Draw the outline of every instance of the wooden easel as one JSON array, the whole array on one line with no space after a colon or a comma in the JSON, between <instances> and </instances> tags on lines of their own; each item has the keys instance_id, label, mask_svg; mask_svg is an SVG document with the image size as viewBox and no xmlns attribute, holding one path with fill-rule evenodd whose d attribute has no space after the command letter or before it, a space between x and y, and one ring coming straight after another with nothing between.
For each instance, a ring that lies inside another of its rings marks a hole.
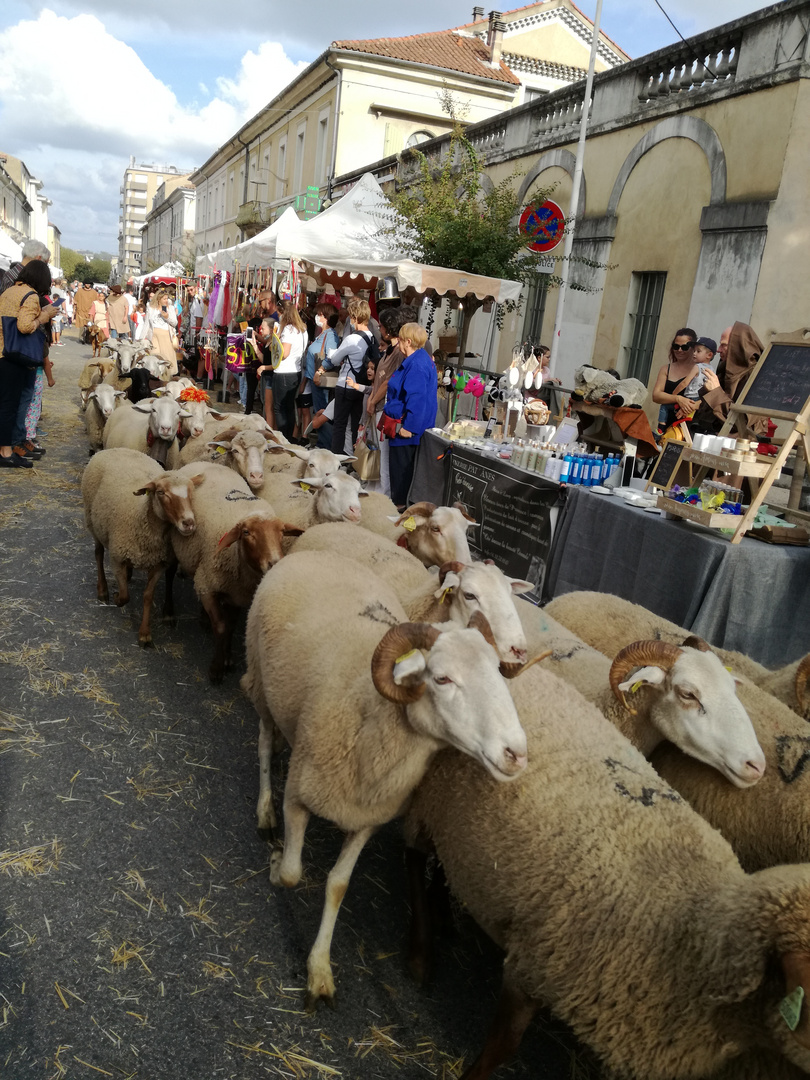
<instances>
[{"instance_id":1,"label":"wooden easel","mask_svg":"<svg viewBox=\"0 0 810 1080\"><path fill-rule=\"evenodd\" d=\"M752 524L761 505L795 445L800 441L806 460L810 460L810 440L807 435L810 422L810 329L804 328L793 333L774 337L754 368L738 401L730 406L728 417L721 430L720 435L728 435L737 427L746 428L744 416L762 416L790 423L789 431L775 458L758 457L756 462L741 462L726 456L688 449L682 451L680 459L700 465L694 481L699 484L709 469L751 478L755 489L748 510L739 519L731 543L739 543L743 535ZM730 529L736 518L706 510L659 496L658 506L676 516L714 528Z\"/></svg>"}]
</instances>

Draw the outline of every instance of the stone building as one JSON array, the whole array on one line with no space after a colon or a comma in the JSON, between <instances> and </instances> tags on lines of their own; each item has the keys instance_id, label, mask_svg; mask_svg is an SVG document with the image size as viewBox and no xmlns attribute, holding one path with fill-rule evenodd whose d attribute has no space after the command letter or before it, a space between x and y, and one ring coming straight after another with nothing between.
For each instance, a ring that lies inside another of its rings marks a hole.
<instances>
[{"instance_id":1,"label":"stone building","mask_svg":"<svg viewBox=\"0 0 810 1080\"><path fill-rule=\"evenodd\" d=\"M685 325L716 339L734 319L750 323L762 339L806 325L810 303L810 278L805 270L810 231L807 178L810 174L810 1L786 1L597 75L590 104L583 181L576 216L574 252L599 266L573 265L572 274L591 291L569 293L561 335L558 374L568 386L578 365L591 362L653 383L675 330ZM557 185L552 197L568 215L584 81L466 129L484 162L488 181L496 182L518 168L521 202L530 204L534 188ZM503 367L514 343L528 338L551 343L557 293L533 288L522 316L507 317L500 335L481 311L473 318L472 347L492 367ZM371 166L377 178L408 182L408 166L392 157ZM448 142L439 138L419 148L439 155ZM336 180L344 189L366 168L358 168Z\"/></svg>"},{"instance_id":2,"label":"stone building","mask_svg":"<svg viewBox=\"0 0 810 1080\"><path fill-rule=\"evenodd\" d=\"M168 262L194 263L195 188L187 175L166 178L157 189L149 212L141 229L141 275L150 271Z\"/></svg>"},{"instance_id":3,"label":"stone building","mask_svg":"<svg viewBox=\"0 0 810 1080\"><path fill-rule=\"evenodd\" d=\"M265 228L290 204L304 217L316 213L325 200L339 196L334 176L450 131L453 122L442 106L448 92L469 122L483 121L582 79L588 61L593 25L569 0L548 0L501 14L476 7L470 24L449 30L398 38L334 41L301 74L190 176L197 189L196 250L198 255L227 247ZM604 35L600 36L599 70L623 63L628 57Z\"/></svg>"},{"instance_id":4,"label":"stone building","mask_svg":"<svg viewBox=\"0 0 810 1080\"><path fill-rule=\"evenodd\" d=\"M171 165L157 166L153 164L136 163L135 158L130 156L129 165L125 170L120 192L120 211L118 241L118 281L125 281L130 277L141 274L141 230L158 187L167 179L188 176L188 170L183 170Z\"/></svg>"}]
</instances>

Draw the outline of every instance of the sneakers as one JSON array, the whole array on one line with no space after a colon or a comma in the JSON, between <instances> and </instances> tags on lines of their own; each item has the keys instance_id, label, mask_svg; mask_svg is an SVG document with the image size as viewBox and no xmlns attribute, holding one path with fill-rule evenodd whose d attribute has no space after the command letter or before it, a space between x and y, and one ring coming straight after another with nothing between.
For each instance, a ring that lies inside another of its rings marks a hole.
<instances>
[{"instance_id":1,"label":"sneakers","mask_svg":"<svg viewBox=\"0 0 810 1080\"><path fill-rule=\"evenodd\" d=\"M41 455L27 449L25 445L14 446L12 452L12 456L16 456L34 461L40 459Z\"/></svg>"},{"instance_id":2,"label":"sneakers","mask_svg":"<svg viewBox=\"0 0 810 1080\"><path fill-rule=\"evenodd\" d=\"M45 455L47 451L35 442L31 440L27 440L23 445L25 449L31 453L35 457L41 457Z\"/></svg>"},{"instance_id":3,"label":"sneakers","mask_svg":"<svg viewBox=\"0 0 810 1080\"><path fill-rule=\"evenodd\" d=\"M17 455L13 452L9 457L0 456L0 468L33 468L33 462L31 459Z\"/></svg>"}]
</instances>

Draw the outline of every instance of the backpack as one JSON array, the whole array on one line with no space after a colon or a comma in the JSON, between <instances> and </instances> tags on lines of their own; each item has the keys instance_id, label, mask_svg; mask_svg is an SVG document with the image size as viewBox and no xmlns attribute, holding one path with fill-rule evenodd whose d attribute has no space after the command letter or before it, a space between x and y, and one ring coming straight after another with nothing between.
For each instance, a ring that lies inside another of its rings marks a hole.
<instances>
[{"instance_id":1,"label":"backpack","mask_svg":"<svg viewBox=\"0 0 810 1080\"><path fill-rule=\"evenodd\" d=\"M370 360L375 364L375 368L380 359L380 355L379 347L374 336L368 333L360 331L354 331L366 341L367 348L365 353L359 364L359 371L355 369L353 361L350 365L352 377L356 383L362 386L370 386L373 380L368 378L367 369Z\"/></svg>"}]
</instances>

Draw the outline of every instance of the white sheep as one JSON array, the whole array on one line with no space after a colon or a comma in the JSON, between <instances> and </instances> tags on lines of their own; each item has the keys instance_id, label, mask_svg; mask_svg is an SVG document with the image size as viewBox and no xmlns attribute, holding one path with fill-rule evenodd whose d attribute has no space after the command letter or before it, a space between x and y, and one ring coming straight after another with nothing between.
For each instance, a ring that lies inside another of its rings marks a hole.
<instances>
[{"instance_id":1,"label":"white sheep","mask_svg":"<svg viewBox=\"0 0 810 1080\"><path fill-rule=\"evenodd\" d=\"M702 651L697 640L687 640L683 646L652 640L634 640L609 657L594 649L549 615L553 604L542 610L522 601L517 607L526 636L529 656L550 648L551 653L544 666L576 687L591 702L648 758L664 740L670 740L691 756L710 765L738 788L760 783L766 770L766 758L744 702L739 699L737 682L717 658Z\"/></svg>"},{"instance_id":2,"label":"white sheep","mask_svg":"<svg viewBox=\"0 0 810 1080\"><path fill-rule=\"evenodd\" d=\"M382 537L344 522L332 522L312 526L290 545L290 554L300 551L325 551L353 561L380 577L393 590L410 620L418 622L452 622L466 626L474 613L479 610L489 622L502 662L523 664L526 659L526 638L516 610L514 597L533 588L531 583L506 577L493 563L476 562L470 565L454 562L444 564L437 575L429 571L405 549Z\"/></svg>"},{"instance_id":3,"label":"white sheep","mask_svg":"<svg viewBox=\"0 0 810 1080\"><path fill-rule=\"evenodd\" d=\"M86 409L89 392L97 386L113 370L114 361L107 359L90 361L85 364L79 376L78 384L80 391L80 406L82 410Z\"/></svg>"},{"instance_id":4,"label":"white sheep","mask_svg":"<svg viewBox=\"0 0 810 1080\"><path fill-rule=\"evenodd\" d=\"M166 382L165 388L165 392L170 394L175 400L179 400L181 393L187 389L195 389L196 385L194 381L187 377L177 377Z\"/></svg>"},{"instance_id":5,"label":"white sheep","mask_svg":"<svg viewBox=\"0 0 810 1080\"><path fill-rule=\"evenodd\" d=\"M414 795L406 825L408 836L433 844L453 892L481 926L505 951L503 995L484 1052L464 1076L485 1080L518 1045L539 1004L549 1006L597 1056L608 1074L628 1080L693 1080L723 1075L729 1080L752 1074L731 1065L753 1051L764 1068L759 1079L796 1074L779 1066L780 1056L810 1072L810 1021L805 1003L799 1028L792 1034L779 1014L780 1001L798 986L810 993L810 866L782 867L745 875L727 842L681 799L617 730L570 686L541 668L534 668L510 685L528 740L529 764L516 785L495 785L464 756L451 752L438 757ZM425 957L412 955L412 968L425 970ZM772 1074L765 1069L769 1058L778 1064ZM426 941L425 933L416 933L411 942Z\"/></svg>"},{"instance_id":6,"label":"white sheep","mask_svg":"<svg viewBox=\"0 0 810 1080\"><path fill-rule=\"evenodd\" d=\"M247 630L248 670L241 684L259 713L260 796L257 811L260 828L275 824L269 773L273 727L276 723L292 748L284 799L285 844L282 858L271 863L271 879L293 888L300 879L304 833L310 812L328 818L347 833L342 852L328 876L321 928L308 960L308 1005L335 994L329 954L334 921L357 857L376 828L400 814L436 751L449 744L474 757L497 781L515 778L525 766L525 740L492 648L476 630L409 623L394 594L360 567L322 552L302 552L284 559L261 583L249 612ZM319 664L304 663L315 640L330 643ZM331 582L326 603L323 580Z\"/></svg>"},{"instance_id":7,"label":"white sheep","mask_svg":"<svg viewBox=\"0 0 810 1080\"><path fill-rule=\"evenodd\" d=\"M103 436L104 448L124 447L142 452L157 461L167 469L177 469L180 465L180 453L177 440L180 419L191 414L171 397L149 398L116 410L105 425Z\"/></svg>"},{"instance_id":8,"label":"white sheep","mask_svg":"<svg viewBox=\"0 0 810 1080\"><path fill-rule=\"evenodd\" d=\"M282 538L300 535L301 530L277 519L271 506L256 497L242 479L232 471L211 463L199 462L184 466L175 474L181 478L199 475L205 478L205 489L195 501L196 529L192 535L173 534L172 539L174 553L181 570L193 580L195 590L211 622L214 636L214 651L208 674L212 682L220 682L231 661L231 643L238 610L249 606L262 575L283 556Z\"/></svg>"},{"instance_id":9,"label":"white sheep","mask_svg":"<svg viewBox=\"0 0 810 1080\"><path fill-rule=\"evenodd\" d=\"M123 404L122 399L126 396L124 391L115 389L106 383L100 382L87 392L87 408L84 414L85 425L91 453L102 448L103 442L103 434L106 423L117 406Z\"/></svg>"},{"instance_id":10,"label":"white sheep","mask_svg":"<svg viewBox=\"0 0 810 1080\"><path fill-rule=\"evenodd\" d=\"M689 801L691 805L729 840L746 870L754 870L780 863L810 862L810 734L805 721L763 689L741 677L736 691L752 722L766 761L765 775L753 789L743 793L728 785L712 770L664 745L658 748L650 759L658 771ZM598 623L585 621L586 604L570 602L568 594L552 602L547 609L575 624L579 633L595 642L598 648L620 648L635 632L635 619L649 630L651 614L617 598L601 610ZM685 630L679 630L680 640L691 640Z\"/></svg>"},{"instance_id":11,"label":"white sheep","mask_svg":"<svg viewBox=\"0 0 810 1080\"><path fill-rule=\"evenodd\" d=\"M552 601L548 609L556 618L600 651L609 651L615 632L623 640L629 632L635 636L680 643L689 632L639 605L610 594L583 591L568 593ZM769 669L743 653L712 646L713 650L737 674L744 677L773 695L805 719L810 719L810 697L807 693L807 682L810 677L810 654L776 670Z\"/></svg>"},{"instance_id":12,"label":"white sheep","mask_svg":"<svg viewBox=\"0 0 810 1080\"><path fill-rule=\"evenodd\" d=\"M346 463L355 460L354 456L343 454L336 454L324 448L307 449L297 446L285 445L286 455L274 455L273 466L267 471L288 473L289 477L305 479L312 477L322 477L335 473Z\"/></svg>"},{"instance_id":13,"label":"white sheep","mask_svg":"<svg viewBox=\"0 0 810 1080\"><path fill-rule=\"evenodd\" d=\"M151 646L150 616L154 589L163 570L171 561L170 531L179 535L192 535L196 524L190 494L204 480L200 474L182 476L165 472L155 461L132 449L117 448L101 451L94 456L84 470L81 486L86 524L94 539L97 570L97 594L100 601L107 602L109 595L104 569L104 551L108 551L118 586L117 606L122 606L129 601L129 576L133 569L144 569L148 575L139 634L139 645ZM173 617L171 585L167 582L164 618Z\"/></svg>"},{"instance_id":14,"label":"white sheep","mask_svg":"<svg viewBox=\"0 0 810 1080\"><path fill-rule=\"evenodd\" d=\"M393 537L384 527L379 530L382 535L388 536L407 548L427 566L440 566L446 562L457 561L470 564L472 560L466 535L467 530L476 523L466 512L459 502L452 507L441 506L428 502L420 502L411 505L401 514L396 514L393 524L395 531Z\"/></svg>"},{"instance_id":15,"label":"white sheep","mask_svg":"<svg viewBox=\"0 0 810 1080\"><path fill-rule=\"evenodd\" d=\"M265 447L254 438L249 444L261 448L261 453L258 458L258 469L263 479L255 482L257 487L264 479L264 462L261 454L277 450L279 459L286 458L281 449L282 445L286 451L287 444L282 441L283 437L265 425L260 429L255 422L245 423L239 421L253 421L253 414L245 417L228 417L224 420L208 420L200 437L185 444L181 452L181 461L183 465L199 460L212 460L235 469L242 471L236 458L230 459L226 456L231 449L231 444L236 435L247 434L254 436L261 433L265 440ZM246 477L246 471L241 474ZM248 445L243 441L242 445Z\"/></svg>"},{"instance_id":16,"label":"white sheep","mask_svg":"<svg viewBox=\"0 0 810 1080\"><path fill-rule=\"evenodd\" d=\"M343 472L337 472L324 477L313 477L306 480L291 479L287 473L265 475L264 484L256 491L275 507L280 517L299 526L303 530L315 524L327 521L345 521L356 523L361 521L361 499L365 502L368 496L356 478Z\"/></svg>"},{"instance_id":17,"label":"white sheep","mask_svg":"<svg viewBox=\"0 0 810 1080\"><path fill-rule=\"evenodd\" d=\"M128 390L132 384L130 373L132 368L139 358L148 354L152 347L150 343L140 342L132 343L119 339L105 341L105 347L115 358L114 367L110 370L103 380L118 390Z\"/></svg>"}]
</instances>

